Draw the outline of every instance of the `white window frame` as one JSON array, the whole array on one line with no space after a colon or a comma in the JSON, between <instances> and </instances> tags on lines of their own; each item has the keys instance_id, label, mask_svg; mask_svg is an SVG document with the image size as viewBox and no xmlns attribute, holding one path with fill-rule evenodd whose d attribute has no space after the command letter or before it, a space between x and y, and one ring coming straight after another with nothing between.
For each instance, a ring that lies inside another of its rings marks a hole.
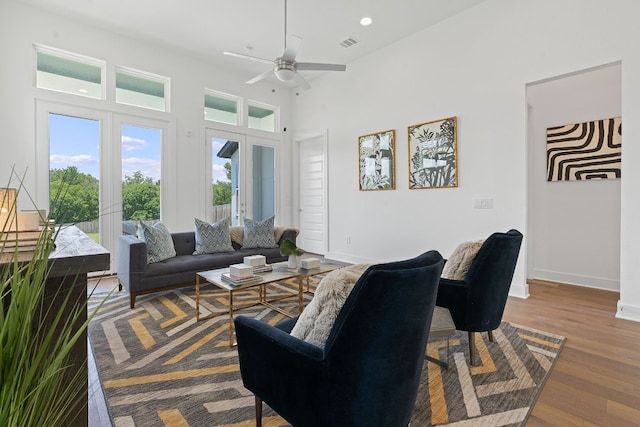
<instances>
[{"instance_id":1,"label":"white window frame","mask_svg":"<svg viewBox=\"0 0 640 427\"><path fill-rule=\"evenodd\" d=\"M247 127L250 129L276 134L280 133L280 107L249 99L247 102L246 116L247 118ZM274 131L269 131L262 129L249 127L249 108L251 106L273 111L274 119Z\"/></svg>"},{"instance_id":2,"label":"white window frame","mask_svg":"<svg viewBox=\"0 0 640 427\"><path fill-rule=\"evenodd\" d=\"M73 95L85 98L105 100L106 98L106 61L86 56L39 44L34 44L34 56L33 79L33 85L38 89ZM38 86L37 78L38 68L38 54L41 53L47 54L69 60L95 66L100 68L101 72L100 92L101 96L100 98L91 97L80 94L64 91L41 87Z\"/></svg>"},{"instance_id":3,"label":"white window frame","mask_svg":"<svg viewBox=\"0 0 640 427\"><path fill-rule=\"evenodd\" d=\"M171 112L171 79L168 77L123 66L114 66L114 100L117 104L134 106L135 107L147 109L155 111L167 112ZM126 74L143 79L152 81L164 84L164 96L165 106L164 110L146 107L136 104L131 104L117 101L116 91L117 93L117 74L119 73Z\"/></svg>"},{"instance_id":4,"label":"white window frame","mask_svg":"<svg viewBox=\"0 0 640 427\"><path fill-rule=\"evenodd\" d=\"M204 104L206 94L207 95L224 99L235 102L236 104L236 124L204 118L206 122L220 123L239 127L243 126L244 120L244 106L243 98L238 96L223 92L211 89L205 88L203 95L203 118L205 115L205 110L206 106Z\"/></svg>"}]
</instances>

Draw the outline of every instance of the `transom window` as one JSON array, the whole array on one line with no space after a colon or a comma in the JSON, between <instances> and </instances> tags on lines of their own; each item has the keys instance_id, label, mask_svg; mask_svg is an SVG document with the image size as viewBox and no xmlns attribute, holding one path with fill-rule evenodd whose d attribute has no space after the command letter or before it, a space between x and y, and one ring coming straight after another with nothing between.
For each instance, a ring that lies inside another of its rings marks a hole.
<instances>
[{"instance_id":1,"label":"transom window","mask_svg":"<svg viewBox=\"0 0 640 427\"><path fill-rule=\"evenodd\" d=\"M239 97L212 90L206 90L204 96L204 119L234 125L241 125L240 116L238 113L242 104Z\"/></svg>"},{"instance_id":2,"label":"transom window","mask_svg":"<svg viewBox=\"0 0 640 427\"><path fill-rule=\"evenodd\" d=\"M116 102L122 104L131 105L161 111L169 111L169 91L170 79L168 78L122 67L116 67Z\"/></svg>"},{"instance_id":3,"label":"transom window","mask_svg":"<svg viewBox=\"0 0 640 427\"><path fill-rule=\"evenodd\" d=\"M97 99L105 99L104 83L106 63L103 61L51 48L35 45L37 60L36 87L81 96Z\"/></svg>"},{"instance_id":4,"label":"transom window","mask_svg":"<svg viewBox=\"0 0 640 427\"><path fill-rule=\"evenodd\" d=\"M248 127L252 129L257 129L269 132L275 132L278 127L279 115L279 108L265 104L260 103L253 101L249 101L248 106Z\"/></svg>"}]
</instances>

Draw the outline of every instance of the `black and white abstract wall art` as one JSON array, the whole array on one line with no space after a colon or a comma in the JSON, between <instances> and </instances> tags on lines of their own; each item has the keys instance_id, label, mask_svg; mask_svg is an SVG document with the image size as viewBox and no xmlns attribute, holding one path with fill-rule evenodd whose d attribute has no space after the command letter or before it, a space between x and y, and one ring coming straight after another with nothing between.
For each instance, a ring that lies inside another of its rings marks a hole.
<instances>
[{"instance_id":1,"label":"black and white abstract wall art","mask_svg":"<svg viewBox=\"0 0 640 427\"><path fill-rule=\"evenodd\" d=\"M547 128L547 181L575 181L599 179L615 179L621 177L621 144L622 136L621 117L570 124Z\"/></svg>"}]
</instances>

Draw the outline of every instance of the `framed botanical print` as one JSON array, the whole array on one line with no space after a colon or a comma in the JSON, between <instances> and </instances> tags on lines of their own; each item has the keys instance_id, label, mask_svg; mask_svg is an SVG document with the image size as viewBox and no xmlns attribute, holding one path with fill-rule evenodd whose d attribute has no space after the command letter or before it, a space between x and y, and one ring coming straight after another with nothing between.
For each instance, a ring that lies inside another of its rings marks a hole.
<instances>
[{"instance_id":1,"label":"framed botanical print","mask_svg":"<svg viewBox=\"0 0 640 427\"><path fill-rule=\"evenodd\" d=\"M359 155L359 186L360 190L374 190L395 189L395 130L389 130L358 137Z\"/></svg>"},{"instance_id":2,"label":"framed botanical print","mask_svg":"<svg viewBox=\"0 0 640 427\"><path fill-rule=\"evenodd\" d=\"M409 171L409 189L458 187L458 171L456 125L456 116L415 125L408 127Z\"/></svg>"}]
</instances>

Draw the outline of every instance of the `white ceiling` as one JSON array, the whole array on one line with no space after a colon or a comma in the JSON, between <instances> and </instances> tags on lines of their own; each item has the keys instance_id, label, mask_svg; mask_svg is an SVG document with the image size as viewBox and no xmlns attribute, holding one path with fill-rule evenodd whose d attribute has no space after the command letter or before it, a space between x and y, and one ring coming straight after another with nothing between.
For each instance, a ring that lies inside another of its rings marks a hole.
<instances>
[{"instance_id":1,"label":"white ceiling","mask_svg":"<svg viewBox=\"0 0 640 427\"><path fill-rule=\"evenodd\" d=\"M270 68L267 64L222 55L224 51L231 51L273 60L282 55L284 48L284 0L38 0L14 0L19 2L44 8L52 12L127 36L174 48L251 77ZM319 62L348 64L356 59L478 4L485 0L288 0L287 33L299 36L303 41L296 59L301 62ZM355 45L346 49L338 44L350 36L360 41ZM375 22L365 28L358 23L363 16L371 16ZM314 72L305 72L310 78Z\"/></svg>"}]
</instances>

